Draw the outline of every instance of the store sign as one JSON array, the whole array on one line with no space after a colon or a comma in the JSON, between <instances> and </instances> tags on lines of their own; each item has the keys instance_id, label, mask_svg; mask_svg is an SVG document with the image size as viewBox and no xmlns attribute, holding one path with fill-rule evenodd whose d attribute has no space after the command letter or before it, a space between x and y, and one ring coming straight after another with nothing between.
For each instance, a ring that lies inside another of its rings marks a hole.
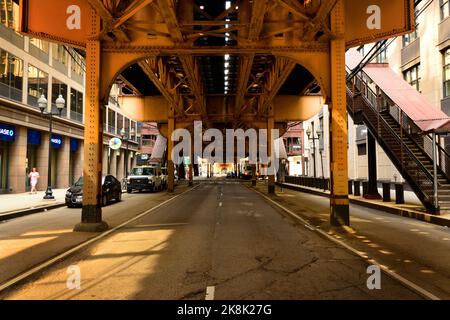
<instances>
[{"instance_id":1,"label":"store sign","mask_svg":"<svg viewBox=\"0 0 450 320\"><path fill-rule=\"evenodd\" d=\"M78 150L79 146L79 144L78 139L72 138L70 140L70 151L72 152L76 152Z\"/></svg>"},{"instance_id":2,"label":"store sign","mask_svg":"<svg viewBox=\"0 0 450 320\"><path fill-rule=\"evenodd\" d=\"M0 124L0 140L5 141L10 141L10 142L14 141L15 137L15 127L10 125L4 124Z\"/></svg>"},{"instance_id":3,"label":"store sign","mask_svg":"<svg viewBox=\"0 0 450 320\"><path fill-rule=\"evenodd\" d=\"M30 145L40 145L41 143L41 132L36 130L30 129L28 129L27 136L27 144Z\"/></svg>"},{"instance_id":4,"label":"store sign","mask_svg":"<svg viewBox=\"0 0 450 320\"><path fill-rule=\"evenodd\" d=\"M357 46L408 33L413 31L414 23L414 0L345 0L345 36L347 47Z\"/></svg>"},{"instance_id":5,"label":"store sign","mask_svg":"<svg viewBox=\"0 0 450 320\"><path fill-rule=\"evenodd\" d=\"M85 47L87 42L88 35L89 17L91 10L88 0L20 0L20 13L19 32L24 33L33 37L80 47Z\"/></svg>"},{"instance_id":6,"label":"store sign","mask_svg":"<svg viewBox=\"0 0 450 320\"><path fill-rule=\"evenodd\" d=\"M63 141L61 136L59 135L52 135L51 140L51 146L56 149L57 149L61 148Z\"/></svg>"}]
</instances>

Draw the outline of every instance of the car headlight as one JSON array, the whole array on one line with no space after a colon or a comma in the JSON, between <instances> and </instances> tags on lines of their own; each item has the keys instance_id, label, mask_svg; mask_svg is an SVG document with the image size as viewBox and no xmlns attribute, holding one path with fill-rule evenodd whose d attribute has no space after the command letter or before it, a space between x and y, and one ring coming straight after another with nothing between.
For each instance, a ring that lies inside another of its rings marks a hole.
<instances>
[{"instance_id":1,"label":"car headlight","mask_svg":"<svg viewBox=\"0 0 450 320\"><path fill-rule=\"evenodd\" d=\"M72 195L73 194L69 191L66 192L66 197L71 197Z\"/></svg>"}]
</instances>

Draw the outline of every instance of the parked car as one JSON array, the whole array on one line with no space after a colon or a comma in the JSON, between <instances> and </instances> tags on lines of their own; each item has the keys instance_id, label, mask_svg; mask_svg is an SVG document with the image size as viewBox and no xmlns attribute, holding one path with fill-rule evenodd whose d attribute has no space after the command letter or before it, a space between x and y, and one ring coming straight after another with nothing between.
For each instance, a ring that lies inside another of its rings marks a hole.
<instances>
[{"instance_id":1,"label":"parked car","mask_svg":"<svg viewBox=\"0 0 450 320\"><path fill-rule=\"evenodd\" d=\"M162 174L161 167L157 166L143 166L141 167L136 167L131 170L130 174L127 178L127 192L131 193L135 190L141 191L144 190L155 191L159 191L163 189L163 179Z\"/></svg>"},{"instance_id":2,"label":"parked car","mask_svg":"<svg viewBox=\"0 0 450 320\"><path fill-rule=\"evenodd\" d=\"M106 206L110 201L114 200L117 202L121 201L122 195L121 184L114 176L110 175L102 176L102 187L101 202L102 206ZM82 206L83 196L83 184L84 180L81 176L66 192L65 198L65 202L68 207L78 207Z\"/></svg>"}]
</instances>

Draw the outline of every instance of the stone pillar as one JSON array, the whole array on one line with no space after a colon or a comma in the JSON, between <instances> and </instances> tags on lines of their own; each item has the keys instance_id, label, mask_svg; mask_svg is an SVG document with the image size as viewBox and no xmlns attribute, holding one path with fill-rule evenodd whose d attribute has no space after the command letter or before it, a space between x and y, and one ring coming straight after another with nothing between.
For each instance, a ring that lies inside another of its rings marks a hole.
<instances>
[{"instance_id":1,"label":"stone pillar","mask_svg":"<svg viewBox=\"0 0 450 320\"><path fill-rule=\"evenodd\" d=\"M49 133L45 132L41 132L41 144L37 150L37 169L40 177L38 181L37 188L38 191L45 191L47 187L48 176L49 146Z\"/></svg>"},{"instance_id":2,"label":"stone pillar","mask_svg":"<svg viewBox=\"0 0 450 320\"><path fill-rule=\"evenodd\" d=\"M84 149L84 145L83 141L79 141L79 146L74 156L75 165L74 166L74 181L76 182L80 176L81 177L83 174L83 167Z\"/></svg>"},{"instance_id":3,"label":"stone pillar","mask_svg":"<svg viewBox=\"0 0 450 320\"><path fill-rule=\"evenodd\" d=\"M62 145L57 154L57 188L61 189L63 188L67 188L69 185L70 162L70 137L62 137Z\"/></svg>"},{"instance_id":4,"label":"stone pillar","mask_svg":"<svg viewBox=\"0 0 450 320\"><path fill-rule=\"evenodd\" d=\"M330 158L331 182L330 211L330 223L335 226L350 225L348 189L348 174L347 135L347 117L346 94L345 52L346 48L345 41L345 9L344 0L338 0L331 13L331 32L337 36L331 42L331 54L330 58L331 72L331 80L330 137Z\"/></svg>"},{"instance_id":5,"label":"stone pillar","mask_svg":"<svg viewBox=\"0 0 450 320\"><path fill-rule=\"evenodd\" d=\"M117 168L116 166L117 172L117 176L116 178L120 181L122 180L124 176L125 164L125 149L119 149L119 156L115 158L117 158Z\"/></svg>"},{"instance_id":6,"label":"stone pillar","mask_svg":"<svg viewBox=\"0 0 450 320\"><path fill-rule=\"evenodd\" d=\"M23 127L16 127L16 134L15 141L11 143L9 150L9 186L13 193L22 193L26 191L26 179L29 179L26 176L26 168L27 146L27 128Z\"/></svg>"},{"instance_id":7,"label":"stone pillar","mask_svg":"<svg viewBox=\"0 0 450 320\"><path fill-rule=\"evenodd\" d=\"M108 147L103 146L103 155L102 164L103 162L102 169L102 174L104 175L108 174Z\"/></svg>"},{"instance_id":8,"label":"stone pillar","mask_svg":"<svg viewBox=\"0 0 450 320\"><path fill-rule=\"evenodd\" d=\"M82 210L81 223L75 226L74 231L99 232L107 229L108 225L102 220L101 195L102 169L103 126L102 115L102 109L100 100L101 54L101 43L97 36L100 32L101 28L101 23L100 18L94 9L90 9L89 16L88 34L89 35L86 47L86 74L84 120L85 118L84 139L85 144L84 151L84 167L83 205Z\"/></svg>"}]
</instances>

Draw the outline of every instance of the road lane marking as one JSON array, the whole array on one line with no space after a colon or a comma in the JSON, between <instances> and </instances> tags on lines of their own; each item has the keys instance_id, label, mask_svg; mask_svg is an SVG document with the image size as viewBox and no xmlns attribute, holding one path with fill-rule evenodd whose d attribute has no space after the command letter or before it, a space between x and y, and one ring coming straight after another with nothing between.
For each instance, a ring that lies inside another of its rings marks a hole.
<instances>
[{"instance_id":1,"label":"road lane marking","mask_svg":"<svg viewBox=\"0 0 450 320\"><path fill-rule=\"evenodd\" d=\"M206 293L205 300L214 300L215 287L213 286L208 286L206 289Z\"/></svg>"},{"instance_id":2,"label":"road lane marking","mask_svg":"<svg viewBox=\"0 0 450 320\"><path fill-rule=\"evenodd\" d=\"M35 267L15 277L0 285L0 292L1 292L16 284L25 279L66 258L71 255L95 242L104 238L127 225L139 219L169 203L183 195L196 189L200 186L198 185L192 188L185 191L161 203L126 221L121 224L94 237L82 243L67 251L62 253L51 259L39 264Z\"/></svg>"},{"instance_id":3,"label":"road lane marking","mask_svg":"<svg viewBox=\"0 0 450 320\"><path fill-rule=\"evenodd\" d=\"M405 278L393 271L388 268L366 254L354 248L342 241L330 235L326 232L312 225L306 220L287 208L273 200L268 197L259 191L247 187L248 189L252 190L260 195L265 199L271 203L278 207L290 215L304 224L305 227L320 234L335 243L345 248L361 258L371 265L378 265L387 275L396 280L413 291L426 298L432 300L441 300L441 299L425 289Z\"/></svg>"}]
</instances>

